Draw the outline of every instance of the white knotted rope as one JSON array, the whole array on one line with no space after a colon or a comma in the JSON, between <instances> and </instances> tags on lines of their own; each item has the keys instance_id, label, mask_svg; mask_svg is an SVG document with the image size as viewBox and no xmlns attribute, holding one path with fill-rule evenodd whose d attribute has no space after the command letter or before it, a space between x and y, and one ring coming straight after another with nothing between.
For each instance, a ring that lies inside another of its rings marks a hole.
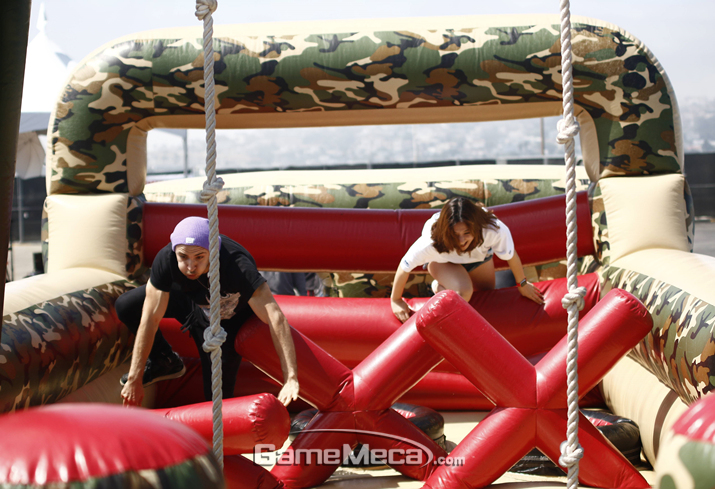
<instances>
[{"instance_id":1,"label":"white knotted rope","mask_svg":"<svg viewBox=\"0 0 715 489\"><path fill-rule=\"evenodd\" d=\"M579 126L574 116L574 95L572 71L571 31L569 0L561 0L561 48L563 104L563 118L557 125L558 130L557 143L565 145L566 179L567 266L567 274L568 292L562 300L562 305L568 312L567 394L568 406L567 440L561 444L561 456L558 464L568 468L567 488L574 489L578 487L579 460L583 457L583 451L578 442L578 419L579 415L578 398L578 314L584 305L585 287L578 287L577 274L577 231L574 139L579 131Z\"/></svg>"},{"instance_id":2,"label":"white knotted rope","mask_svg":"<svg viewBox=\"0 0 715 489\"><path fill-rule=\"evenodd\" d=\"M214 75L213 26L212 14L217 8L217 0L196 0L196 17L204 23L203 39L204 59L204 103L206 126L206 177L200 199L207 204L210 233L209 258L210 327L205 330L203 349L211 355L211 381L213 405L213 451L222 469L223 466L222 383L221 346L225 342L226 334L220 323L219 231L218 226L217 194L223 187L224 181L216 176L215 112L214 101L215 96Z\"/></svg>"}]
</instances>

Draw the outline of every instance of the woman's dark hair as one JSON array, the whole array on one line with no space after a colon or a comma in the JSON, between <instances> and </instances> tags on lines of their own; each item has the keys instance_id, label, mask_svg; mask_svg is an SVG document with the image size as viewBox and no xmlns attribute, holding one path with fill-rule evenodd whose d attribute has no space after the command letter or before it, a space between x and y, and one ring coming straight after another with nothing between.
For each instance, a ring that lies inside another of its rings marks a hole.
<instances>
[{"instance_id":1,"label":"woman's dark hair","mask_svg":"<svg viewBox=\"0 0 715 489\"><path fill-rule=\"evenodd\" d=\"M497 219L493 213L479 204L475 203L464 197L450 199L441 210L439 217L432 227L431 236L435 249L440 253L447 253L456 250L459 254L471 252L475 248L483 243L482 230L490 225L498 230ZM452 227L461 222L465 224L474 238L467 249L462 251L459 246L458 239Z\"/></svg>"}]
</instances>

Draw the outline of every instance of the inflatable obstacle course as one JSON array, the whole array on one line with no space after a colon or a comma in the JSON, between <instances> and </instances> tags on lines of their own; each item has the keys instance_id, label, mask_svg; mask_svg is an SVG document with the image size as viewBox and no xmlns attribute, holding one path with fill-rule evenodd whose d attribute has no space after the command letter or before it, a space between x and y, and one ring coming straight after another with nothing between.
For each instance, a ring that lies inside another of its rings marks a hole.
<instances>
[{"instance_id":1,"label":"inflatable obstacle course","mask_svg":"<svg viewBox=\"0 0 715 489\"><path fill-rule=\"evenodd\" d=\"M87 394L94 400L118 402L117 371L124 367L133 340L114 317L113 300L140 279L149 264L144 258L149 201L192 202L197 182L175 182L176 188L145 186L146 132L157 127L199 127L203 125L199 29L172 29L129 36L99 49L77 66L58 102L50 126L45 233L48 274L7 286L0 354L0 397L6 412ZM692 254L692 200L682 172L683 146L675 96L659 61L632 35L618 27L590 19L574 19L573 30L576 115L580 123L583 160L579 181L589 188L589 208L596 252L582 256L581 271L598 273L602 296L613 288L624 288L643 302L654 322L651 331L602 381L603 397L615 413L635 420L641 428L644 452L652 463L656 461L666 425L682 408L712 391L713 325L713 259ZM410 19L216 28L217 125L221 128L270 127L477 121L557 115L561 107L557 17L551 16ZM233 177L220 201L276 206L438 209L450 196L466 194L491 206L533 200L562 192L562 179L549 167L492 166L421 170L289 173L267 172ZM390 279L379 280L365 271L329 270L341 296L383 294ZM645 384L656 382L659 399L648 407L623 372L625 368ZM389 386L380 406L389 407L386 398L408 393L426 366L420 364L409 379ZM307 384L303 397L328 409L336 391L324 392ZM284 469L282 480L319 480L320 474L302 474L299 469ZM271 479L264 470L243 479L251 488ZM376 360L382 344L353 366L385 364ZM340 378L322 377L329 387L339 385ZM562 267L554 265L548 278L559 278ZM228 456L225 473L239 470ZM348 378L347 363L334 366ZM536 215L529 224L536 229L543 224ZM354 398L346 393L335 402Z\"/></svg>"}]
</instances>

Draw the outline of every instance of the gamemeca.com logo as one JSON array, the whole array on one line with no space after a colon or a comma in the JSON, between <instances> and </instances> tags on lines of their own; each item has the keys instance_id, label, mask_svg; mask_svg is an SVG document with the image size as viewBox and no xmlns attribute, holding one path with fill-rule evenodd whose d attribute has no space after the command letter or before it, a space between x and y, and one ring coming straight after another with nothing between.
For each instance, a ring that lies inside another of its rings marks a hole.
<instances>
[{"instance_id":1,"label":"gamemeca.com logo","mask_svg":"<svg viewBox=\"0 0 715 489\"><path fill-rule=\"evenodd\" d=\"M395 446L388 448L371 448L368 443L363 443L359 450L354 450L350 444L344 443L341 448L291 448L284 450L277 450L274 444L259 444L255 446L253 453L253 460L256 464L264 466L277 465L333 465L348 464L356 466L376 465L387 464L393 467L403 465L425 466L430 464L439 465L460 466L464 465L464 459L459 457L435 457L430 448L414 440L380 432L352 429L305 429L301 433L349 433L389 439L393 440Z\"/></svg>"}]
</instances>

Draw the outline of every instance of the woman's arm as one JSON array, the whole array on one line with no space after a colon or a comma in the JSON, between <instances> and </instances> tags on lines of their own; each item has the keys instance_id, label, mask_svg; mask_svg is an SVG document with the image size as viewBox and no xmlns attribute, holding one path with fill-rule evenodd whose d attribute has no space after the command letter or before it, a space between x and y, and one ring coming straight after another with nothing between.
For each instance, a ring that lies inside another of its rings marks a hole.
<instances>
[{"instance_id":1,"label":"woman's arm","mask_svg":"<svg viewBox=\"0 0 715 489\"><path fill-rule=\"evenodd\" d=\"M298 398L299 390L299 384L297 374L297 365L295 349L291 334L290 327L288 322L274 298L267 283L264 282L253 294L249 300L249 305L259 319L269 325L274 347L279 357L284 378L284 384L278 395L279 401L286 405Z\"/></svg>"},{"instance_id":2,"label":"woman's arm","mask_svg":"<svg viewBox=\"0 0 715 489\"><path fill-rule=\"evenodd\" d=\"M146 294L141 317L134 344L128 379L121 392L124 406L140 406L144 396L143 377L146 363L152 348L154 340L159 324L165 313L169 302L169 293L160 290L153 286L150 279L146 286Z\"/></svg>"},{"instance_id":3,"label":"woman's arm","mask_svg":"<svg viewBox=\"0 0 715 489\"><path fill-rule=\"evenodd\" d=\"M523 286L519 286L518 289L521 295L533 301L538 304L544 304L543 292L534 285L527 281ZM507 261L516 281L517 285L521 284L522 280L527 279L518 253L515 250L513 257Z\"/></svg>"},{"instance_id":4,"label":"woman's arm","mask_svg":"<svg viewBox=\"0 0 715 489\"><path fill-rule=\"evenodd\" d=\"M403 270L401 266L398 266L393 283L391 295L391 307L394 314L403 324L410 316L411 310L402 297L405 286L409 277L410 273Z\"/></svg>"}]
</instances>

